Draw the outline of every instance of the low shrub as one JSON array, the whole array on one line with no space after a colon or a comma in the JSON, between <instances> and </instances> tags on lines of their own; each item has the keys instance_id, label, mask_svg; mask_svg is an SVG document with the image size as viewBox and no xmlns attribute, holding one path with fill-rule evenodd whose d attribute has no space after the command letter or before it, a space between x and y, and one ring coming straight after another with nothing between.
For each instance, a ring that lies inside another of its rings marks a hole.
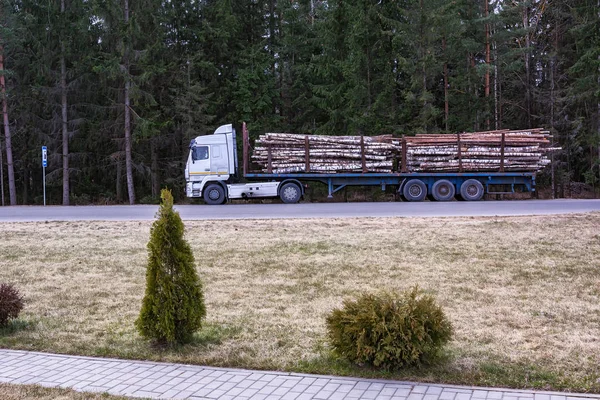
<instances>
[{"instance_id":1,"label":"low shrub","mask_svg":"<svg viewBox=\"0 0 600 400\"><path fill-rule=\"evenodd\" d=\"M418 287L414 288L399 294L384 293L379 295L365 294L353 300L344 301L342 309L334 309L326 319L328 337L335 353L355 363L370 365L387 370L422 364L435 358L442 346L450 340L452 333L452 326L440 306L437 305L433 297L422 292Z\"/></svg>"},{"instance_id":2,"label":"low shrub","mask_svg":"<svg viewBox=\"0 0 600 400\"><path fill-rule=\"evenodd\" d=\"M24 305L23 298L15 287L11 284L1 283L0 286L0 327L8 324L9 320L17 318Z\"/></svg>"}]
</instances>

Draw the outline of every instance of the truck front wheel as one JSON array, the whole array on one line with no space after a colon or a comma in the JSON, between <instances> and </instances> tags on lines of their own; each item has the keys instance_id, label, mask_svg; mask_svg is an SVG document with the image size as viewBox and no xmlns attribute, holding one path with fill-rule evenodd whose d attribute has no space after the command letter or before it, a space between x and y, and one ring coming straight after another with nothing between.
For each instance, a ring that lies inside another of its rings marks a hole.
<instances>
[{"instance_id":1,"label":"truck front wheel","mask_svg":"<svg viewBox=\"0 0 600 400\"><path fill-rule=\"evenodd\" d=\"M223 204L225 200L225 192L222 186L215 184L209 184L204 190L203 197L206 204L212 205L216 205Z\"/></svg>"},{"instance_id":2,"label":"truck front wheel","mask_svg":"<svg viewBox=\"0 0 600 400\"><path fill-rule=\"evenodd\" d=\"M281 187L280 192L280 198L284 203L288 204L292 204L297 203L300 199L302 195L301 189L296 184L292 183L286 183Z\"/></svg>"}]
</instances>

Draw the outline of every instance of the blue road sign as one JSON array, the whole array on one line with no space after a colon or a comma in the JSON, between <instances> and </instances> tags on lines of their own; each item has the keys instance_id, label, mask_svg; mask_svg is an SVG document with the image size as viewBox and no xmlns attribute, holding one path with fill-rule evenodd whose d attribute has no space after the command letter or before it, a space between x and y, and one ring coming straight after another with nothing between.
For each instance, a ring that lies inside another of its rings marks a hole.
<instances>
[{"instance_id":1,"label":"blue road sign","mask_svg":"<svg viewBox=\"0 0 600 400\"><path fill-rule=\"evenodd\" d=\"M42 146L42 165L44 168L47 167L47 148L46 146Z\"/></svg>"}]
</instances>

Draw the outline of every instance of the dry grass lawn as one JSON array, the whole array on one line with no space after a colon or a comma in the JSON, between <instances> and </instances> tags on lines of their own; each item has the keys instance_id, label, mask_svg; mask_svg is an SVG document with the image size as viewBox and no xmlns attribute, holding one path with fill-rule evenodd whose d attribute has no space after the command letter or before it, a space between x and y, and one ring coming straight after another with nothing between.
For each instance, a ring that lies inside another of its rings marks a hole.
<instances>
[{"instance_id":1,"label":"dry grass lawn","mask_svg":"<svg viewBox=\"0 0 600 400\"><path fill-rule=\"evenodd\" d=\"M126 397L117 396L113 396L105 394L87 393L82 393L67 389L47 388L35 385L23 385L1 384L0 382L0 399L5 400L22 400L26 399L47 400L126 400Z\"/></svg>"},{"instance_id":2,"label":"dry grass lawn","mask_svg":"<svg viewBox=\"0 0 600 400\"><path fill-rule=\"evenodd\" d=\"M27 299L20 321L0 332L0 346L63 353L153 359L226 366L389 377L458 383L600 391L600 212L584 215L490 218L380 218L305 220L247 220L186 222L187 237L195 253L199 273L204 282L208 314L206 326L193 345L175 350L157 350L141 339L133 326L144 293L146 247L151 222L65 222L0 224L0 281L16 283ZM417 284L437 297L455 327L455 336L440 364L425 368L386 374L350 366L332 357L325 341L325 315L345 299L363 291L402 290Z\"/></svg>"}]
</instances>

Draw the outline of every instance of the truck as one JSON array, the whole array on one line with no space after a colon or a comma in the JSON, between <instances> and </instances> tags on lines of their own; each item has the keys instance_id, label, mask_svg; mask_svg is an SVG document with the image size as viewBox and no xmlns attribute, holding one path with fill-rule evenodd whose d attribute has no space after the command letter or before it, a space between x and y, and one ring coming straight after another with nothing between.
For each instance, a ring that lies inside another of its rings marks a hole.
<instances>
[{"instance_id":1,"label":"truck","mask_svg":"<svg viewBox=\"0 0 600 400\"><path fill-rule=\"evenodd\" d=\"M308 182L319 182L328 186L328 198L332 198L335 193L348 186L379 186L384 192L388 186L393 187L403 200L413 202L422 201L428 198L433 201L449 201L455 199L469 201L477 201L483 199L485 194L501 194L535 191L536 172L412 172L407 170L405 155L395 171L381 172L322 173L303 172L279 173L270 168L270 156L267 171L251 171L249 133L245 122L242 129L242 168L239 172L236 131L232 124L223 125L216 129L213 134L199 136L191 140L185 171L186 187L186 196L192 198L200 198L210 205L222 204L235 199L278 198L284 203L290 204L297 203L304 197ZM246 182L240 183L242 177Z\"/></svg>"}]
</instances>

